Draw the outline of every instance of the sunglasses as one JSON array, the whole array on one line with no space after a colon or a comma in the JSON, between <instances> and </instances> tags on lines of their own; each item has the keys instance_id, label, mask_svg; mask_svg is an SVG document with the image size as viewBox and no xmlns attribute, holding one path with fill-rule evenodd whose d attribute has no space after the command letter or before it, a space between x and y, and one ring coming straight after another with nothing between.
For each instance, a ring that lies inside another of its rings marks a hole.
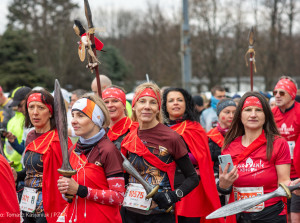
<instances>
[{"instance_id":1,"label":"sunglasses","mask_svg":"<svg viewBox=\"0 0 300 223\"><path fill-rule=\"evenodd\" d=\"M278 95L276 94L279 93L279 95L283 97L284 95L285 97L285 92L284 91L280 91L274 90L273 92L273 96L274 96Z\"/></svg>"}]
</instances>

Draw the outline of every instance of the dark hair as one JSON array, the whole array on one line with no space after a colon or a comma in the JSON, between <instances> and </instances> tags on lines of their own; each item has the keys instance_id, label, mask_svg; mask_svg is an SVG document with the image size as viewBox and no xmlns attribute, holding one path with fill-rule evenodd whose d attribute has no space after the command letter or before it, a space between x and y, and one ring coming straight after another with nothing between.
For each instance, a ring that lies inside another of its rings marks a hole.
<instances>
[{"instance_id":1,"label":"dark hair","mask_svg":"<svg viewBox=\"0 0 300 223\"><path fill-rule=\"evenodd\" d=\"M225 91L225 88L218 85L217 85L213 87L212 86L211 92L212 96L214 96L216 92L217 91L221 91L221 92Z\"/></svg>"},{"instance_id":2,"label":"dark hair","mask_svg":"<svg viewBox=\"0 0 300 223\"><path fill-rule=\"evenodd\" d=\"M42 90L33 90L27 94L26 98L25 99L25 127L28 128L34 127L35 126L31 123L28 111L27 102L29 96L35 93L41 93L42 97L41 96L43 104L48 104L52 106L53 110L53 113L50 119L50 130L52 130L56 128L55 117L54 100L53 96L46 90L44 89L40 89Z\"/></svg>"},{"instance_id":3,"label":"dark hair","mask_svg":"<svg viewBox=\"0 0 300 223\"><path fill-rule=\"evenodd\" d=\"M245 133L244 126L241 120L241 118L242 108L246 99L251 96L254 96L258 98L262 105L264 114L265 114L265 122L263 126L263 130L264 130L267 142L267 159L270 160L272 155L273 149L273 144L275 137L279 136L280 137L276 124L274 120L273 114L267 101L264 96L263 96L258 92L248 92L243 95L238 104L232 123L230 128L224 140L224 144L222 148L222 150L229 146L230 143L238 137L244 135Z\"/></svg>"},{"instance_id":4,"label":"dark hair","mask_svg":"<svg viewBox=\"0 0 300 223\"><path fill-rule=\"evenodd\" d=\"M184 120L197 121L195 106L195 105L194 101L192 97L186 90L181 88L176 88L172 87L166 89L163 94L162 106L162 110L165 118L168 123L169 121L169 114L167 111L167 94L173 91L179 92L183 95L185 102L186 106L185 111L183 117Z\"/></svg>"},{"instance_id":5,"label":"dark hair","mask_svg":"<svg viewBox=\"0 0 300 223\"><path fill-rule=\"evenodd\" d=\"M83 96L83 95L87 93L87 91L83 89L77 89L73 91L70 93L74 94L79 98Z\"/></svg>"}]
</instances>

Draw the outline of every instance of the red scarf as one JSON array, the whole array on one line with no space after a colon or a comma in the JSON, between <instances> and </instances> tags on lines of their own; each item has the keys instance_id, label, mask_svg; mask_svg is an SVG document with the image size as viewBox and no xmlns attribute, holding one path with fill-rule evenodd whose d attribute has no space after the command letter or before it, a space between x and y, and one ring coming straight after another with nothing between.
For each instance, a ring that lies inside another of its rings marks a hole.
<instances>
[{"instance_id":1,"label":"red scarf","mask_svg":"<svg viewBox=\"0 0 300 223\"><path fill-rule=\"evenodd\" d=\"M162 161L157 157L149 151L149 150L142 142L137 133L138 129L137 127L136 129L132 130L124 139L122 142L121 147L121 151L126 157L128 151L142 157L146 160L153 166L164 172L166 172L168 176L172 190L174 190L174 179L176 167L175 160L171 163L167 164ZM176 223L177 221L177 216L176 218ZM176 211L175 214L176 216Z\"/></svg>"},{"instance_id":2,"label":"red scarf","mask_svg":"<svg viewBox=\"0 0 300 223\"><path fill-rule=\"evenodd\" d=\"M224 137L220 132L216 126L215 128L211 129L207 134L207 136L221 148L223 147L224 141Z\"/></svg>"},{"instance_id":3,"label":"red scarf","mask_svg":"<svg viewBox=\"0 0 300 223\"><path fill-rule=\"evenodd\" d=\"M116 141L119 137L123 135L127 132L133 128L137 128L138 124L137 122L132 122L132 120L128 117L124 117L112 126L112 128L110 128L107 134L110 140L112 141Z\"/></svg>"},{"instance_id":4,"label":"red scarf","mask_svg":"<svg viewBox=\"0 0 300 223\"><path fill-rule=\"evenodd\" d=\"M43 177L42 190L43 204L46 217L48 223L56 223L59 214L63 211L67 204L65 200L62 197L57 187L57 181L60 175L57 170L62 167L62 154L58 134L57 130L53 130L45 133L27 145L26 150L32 151L44 155L42 156L43 162ZM68 137L68 146L69 148L72 144L71 140Z\"/></svg>"},{"instance_id":5,"label":"red scarf","mask_svg":"<svg viewBox=\"0 0 300 223\"><path fill-rule=\"evenodd\" d=\"M113 222L120 223L122 222L121 217L119 211L119 206L115 205L105 205L92 201L78 197L77 202L77 207L75 207L75 199L69 204L66 213L65 222L68 223L70 219L74 222L74 218L78 220L75 222L86 223L99 222L99 218L104 223L108 223ZM78 155L72 150L70 157L70 163L72 167L77 170L77 174L71 177L80 185L84 185L91 188L108 190L109 186L107 180L103 167L88 162L87 158L84 154ZM86 218L83 217L86 210ZM86 208L85 205L85 200L86 200ZM76 148L76 146L73 147ZM98 195L101 196L101 194Z\"/></svg>"},{"instance_id":6,"label":"red scarf","mask_svg":"<svg viewBox=\"0 0 300 223\"><path fill-rule=\"evenodd\" d=\"M232 157L234 165L236 165L238 164L245 159L252 153L258 149L263 145L267 143L267 141L265 137L264 131L263 129L261 135L252 142L240 155L236 157ZM236 215L231 215L226 218L226 223L236 223ZM233 191L230 196L229 203L235 202L234 201L234 196Z\"/></svg>"},{"instance_id":7,"label":"red scarf","mask_svg":"<svg viewBox=\"0 0 300 223\"><path fill-rule=\"evenodd\" d=\"M0 156L0 170L1 168L0 175L0 191L1 195L0 210L0 222L11 223L19 223L20 221L20 211L15 189L15 182L12 173L11 168L5 158L1 155ZM8 214L10 215L12 216L8 216Z\"/></svg>"},{"instance_id":8,"label":"red scarf","mask_svg":"<svg viewBox=\"0 0 300 223\"><path fill-rule=\"evenodd\" d=\"M224 219L222 218L211 220L206 220L205 217L212 212L221 207L218 193L216 187L213 169L213 163L211 159L210 151L208 145L208 140L205 132L201 125L197 122L187 120L172 126L171 128L181 135L188 146L191 152L198 162L200 174L201 179L199 185L191 192L177 203L178 215L189 217L201 217L201 222L210 222L217 223L224 222Z\"/></svg>"}]
</instances>

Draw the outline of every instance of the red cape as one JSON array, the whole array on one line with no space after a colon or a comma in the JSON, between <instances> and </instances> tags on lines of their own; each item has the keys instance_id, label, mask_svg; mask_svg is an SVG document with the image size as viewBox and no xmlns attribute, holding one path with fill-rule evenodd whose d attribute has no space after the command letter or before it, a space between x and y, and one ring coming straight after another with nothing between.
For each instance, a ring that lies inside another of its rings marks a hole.
<instances>
[{"instance_id":1,"label":"red cape","mask_svg":"<svg viewBox=\"0 0 300 223\"><path fill-rule=\"evenodd\" d=\"M199 185L190 193L182 199L177 203L178 215L189 217L201 217L201 222L210 222L215 223L224 222L224 219L222 218L210 220L206 220L205 217L212 212L221 207L220 201L216 186L213 169L213 163L211 159L210 151L208 145L208 140L205 132L201 125L197 122L187 120L183 122L170 127L174 130L181 135L188 146L191 152L194 156L198 163L199 167L200 175L201 179Z\"/></svg>"},{"instance_id":2,"label":"red cape","mask_svg":"<svg viewBox=\"0 0 300 223\"><path fill-rule=\"evenodd\" d=\"M104 46L104 45L98 38L94 37L95 41L95 44L96 50L101 51ZM82 34L84 35L80 35L82 36L86 36L86 33Z\"/></svg>"},{"instance_id":3,"label":"red cape","mask_svg":"<svg viewBox=\"0 0 300 223\"><path fill-rule=\"evenodd\" d=\"M19 205L16 194L14 177L13 176L10 165L8 163L5 158L1 155L0 156L0 192L1 196L0 209L0 222L11 223L19 223L20 221L20 212Z\"/></svg>"},{"instance_id":4,"label":"red cape","mask_svg":"<svg viewBox=\"0 0 300 223\"><path fill-rule=\"evenodd\" d=\"M211 129L207 134L207 136L221 148L223 147L224 141L224 137L218 130L216 126L215 128Z\"/></svg>"},{"instance_id":5,"label":"red cape","mask_svg":"<svg viewBox=\"0 0 300 223\"><path fill-rule=\"evenodd\" d=\"M233 157L233 162L235 166L245 159L253 152L262 146L262 145L267 143L266 136L265 138L264 130L262 130L262 132L260 136L256 139L245 149L243 153L236 157ZM236 223L236 215L231 215L226 218L226 223ZM230 196L229 203L234 202L234 196L233 191Z\"/></svg>"},{"instance_id":6,"label":"red cape","mask_svg":"<svg viewBox=\"0 0 300 223\"><path fill-rule=\"evenodd\" d=\"M133 122L129 117L124 117L112 126L112 128L110 128L107 134L110 140L113 141L117 140L120 136L124 135L128 130L132 131L131 130L138 127L138 123L137 122Z\"/></svg>"},{"instance_id":7,"label":"red cape","mask_svg":"<svg viewBox=\"0 0 300 223\"><path fill-rule=\"evenodd\" d=\"M126 136L122 142L121 147L121 151L125 157L126 156L128 151L142 157L146 160L153 166L164 172L166 172L168 176L172 190L174 190L174 179L176 167L175 161L171 162L172 163L167 164L161 161L160 159L150 152L148 148L143 144L141 140L138 136L137 134L138 128L135 128ZM177 215L177 208L175 208L175 218L176 222L178 222Z\"/></svg>"},{"instance_id":8,"label":"red cape","mask_svg":"<svg viewBox=\"0 0 300 223\"><path fill-rule=\"evenodd\" d=\"M79 197L77 200L74 197L72 203L68 204L68 209L67 207L65 222L68 223L71 218L73 223L76 218L78 223L90 223L97 222L108 223L110 222L119 223L123 222L120 215L119 206L115 205L104 205L91 200L85 199ZM72 177L78 184L84 185L91 188L108 190L109 186L107 180L103 167L95 165L94 163L88 163L86 156L82 154L80 156L76 154L73 149L70 156L70 163L74 169L75 169L79 172ZM79 163L83 165L78 168L84 168L84 171L78 171L77 167ZM86 218L83 216L86 210ZM74 206L76 202L77 206ZM76 148L76 146L73 147Z\"/></svg>"},{"instance_id":9,"label":"red cape","mask_svg":"<svg viewBox=\"0 0 300 223\"><path fill-rule=\"evenodd\" d=\"M42 190L43 204L46 217L48 223L56 223L57 219L68 203L63 199L57 187L57 181L60 175L57 170L62 166L62 154L58 134L57 130L53 130L45 133L27 145L25 153L28 149L29 150L43 155L43 177ZM68 138L68 144L69 149L72 144L71 140Z\"/></svg>"}]
</instances>

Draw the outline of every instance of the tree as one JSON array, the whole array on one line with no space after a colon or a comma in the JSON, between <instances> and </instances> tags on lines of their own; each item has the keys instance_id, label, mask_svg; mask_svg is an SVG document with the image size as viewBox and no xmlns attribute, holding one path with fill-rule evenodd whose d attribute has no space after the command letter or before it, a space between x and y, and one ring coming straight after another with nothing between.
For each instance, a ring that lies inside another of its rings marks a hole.
<instances>
[{"instance_id":1,"label":"tree","mask_svg":"<svg viewBox=\"0 0 300 223\"><path fill-rule=\"evenodd\" d=\"M232 29L233 26L232 13L228 7L228 2L223 6L216 0L211 1L199 0L193 0L191 6L191 20L195 20L197 21L193 27L192 33L195 35L192 37L193 63L193 76L202 77L207 77L209 80L209 89L213 86L221 83L221 79L229 74L229 67L231 62L231 58L234 56L231 50L233 42L231 37L233 32Z\"/></svg>"},{"instance_id":2,"label":"tree","mask_svg":"<svg viewBox=\"0 0 300 223\"><path fill-rule=\"evenodd\" d=\"M40 86L44 86L45 80L51 80L51 76L46 72L41 72L42 69L37 69L36 62L36 56L33 49L31 47L32 36L27 32L23 30L14 30L10 28L6 30L1 39L0 44L1 51L0 52L0 73L1 77L0 81L0 85L4 87L4 89L11 90L18 86L23 85L33 87L35 83L39 83Z\"/></svg>"},{"instance_id":3,"label":"tree","mask_svg":"<svg viewBox=\"0 0 300 223\"><path fill-rule=\"evenodd\" d=\"M103 73L107 75L111 79L114 84L121 85L122 85L129 82L126 82L126 79L129 78L131 70L131 65L127 62L125 60L117 48L111 45L107 45L102 49L106 51L105 53L102 53L100 57L101 63L99 66L100 73Z\"/></svg>"},{"instance_id":4,"label":"tree","mask_svg":"<svg viewBox=\"0 0 300 223\"><path fill-rule=\"evenodd\" d=\"M45 67L48 72L55 78L59 78L62 85L66 85L70 83L70 75L77 86L82 82L83 74L85 67L78 63L77 50L77 38L72 29L73 23L70 18L71 14L78 6L69 0L42 0L38 1L34 0L13 0L9 6L9 13L8 18L10 27L20 28L30 33L32 38L31 48L35 50L37 66L41 68ZM47 87L53 90L53 82L46 81Z\"/></svg>"}]
</instances>

